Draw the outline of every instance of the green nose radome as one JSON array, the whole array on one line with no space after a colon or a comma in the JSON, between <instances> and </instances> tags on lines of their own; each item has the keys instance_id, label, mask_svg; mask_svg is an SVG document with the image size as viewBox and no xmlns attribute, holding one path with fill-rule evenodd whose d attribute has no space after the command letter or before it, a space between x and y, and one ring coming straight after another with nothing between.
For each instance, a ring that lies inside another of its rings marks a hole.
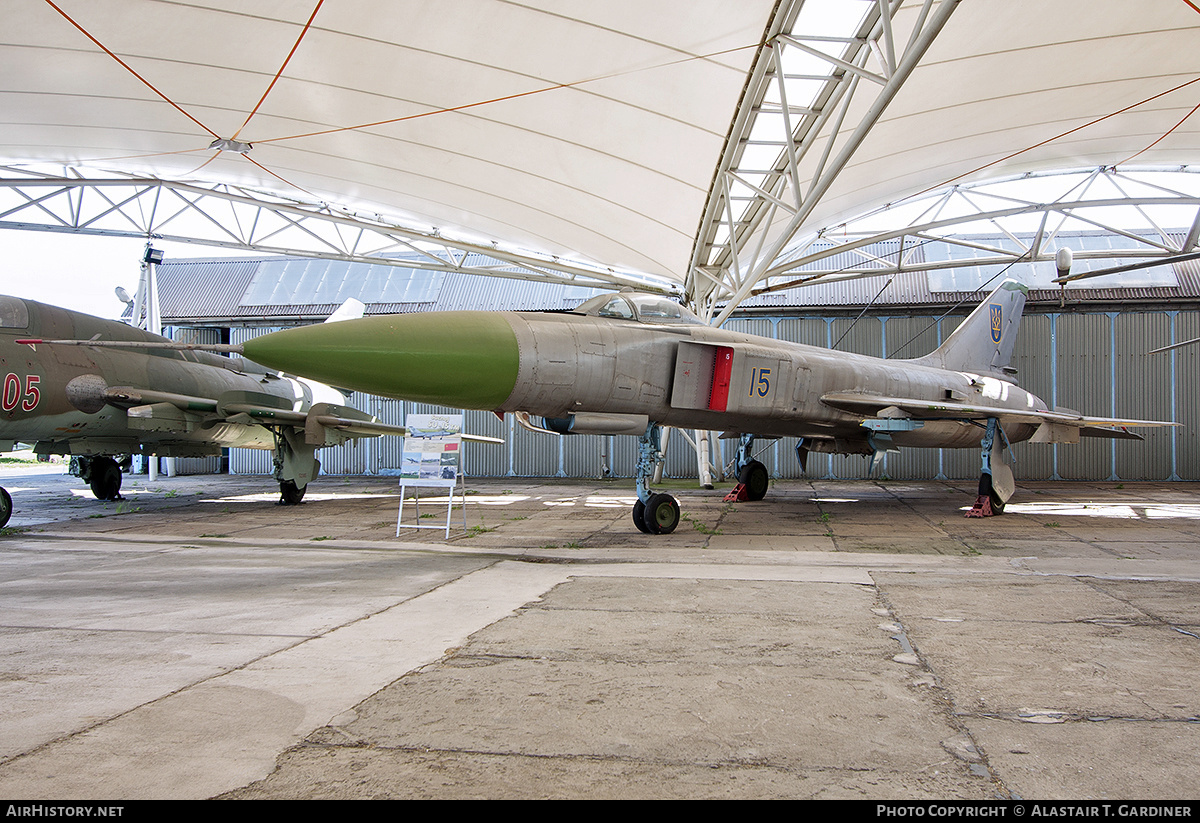
<instances>
[{"instance_id":1,"label":"green nose radome","mask_svg":"<svg viewBox=\"0 0 1200 823\"><path fill-rule=\"evenodd\" d=\"M389 397L460 408L490 410L498 408L512 393L518 373L518 345L511 326L501 314L489 312L435 312L370 317L285 330L250 339L243 344L244 356L264 366L343 388Z\"/></svg>"}]
</instances>

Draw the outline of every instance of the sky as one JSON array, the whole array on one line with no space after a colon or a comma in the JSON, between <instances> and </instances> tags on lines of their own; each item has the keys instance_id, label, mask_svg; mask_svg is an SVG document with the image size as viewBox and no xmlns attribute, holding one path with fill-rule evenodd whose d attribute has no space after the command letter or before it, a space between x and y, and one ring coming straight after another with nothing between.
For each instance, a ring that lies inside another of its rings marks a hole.
<instances>
[{"instance_id":1,"label":"sky","mask_svg":"<svg viewBox=\"0 0 1200 823\"><path fill-rule=\"evenodd\" d=\"M110 319L118 319L125 306L116 296L115 289L121 285L132 295L136 293L145 241L138 239L0 229L0 293L34 300ZM164 251L167 259L230 256L236 253L229 250L197 245L155 241L153 246Z\"/></svg>"}]
</instances>

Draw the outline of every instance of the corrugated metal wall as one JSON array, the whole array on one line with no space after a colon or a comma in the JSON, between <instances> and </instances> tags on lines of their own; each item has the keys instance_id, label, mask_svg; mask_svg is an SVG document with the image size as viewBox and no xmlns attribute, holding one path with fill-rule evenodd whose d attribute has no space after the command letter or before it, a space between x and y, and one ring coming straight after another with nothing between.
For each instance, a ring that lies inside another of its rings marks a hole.
<instances>
[{"instance_id":1,"label":"corrugated metal wall","mask_svg":"<svg viewBox=\"0 0 1200 823\"><path fill-rule=\"evenodd\" d=\"M1050 403L1090 415L1175 420L1184 428L1144 430L1145 442L1085 439L1078 445L1017 444L1014 448L1017 476L1022 479L1115 480L1200 480L1200 399L1194 385L1200 368L1200 345L1149 357L1144 353L1159 346L1200 337L1200 311L1157 311L1153 312L1025 314L1014 358L1020 385ZM599 477L605 469L613 476L632 477L637 447L633 437L563 436L533 434L488 412L467 411L464 425L469 432L505 438L505 445L465 444L465 469L468 476ZM826 347L841 339L838 349L880 356L898 351L900 357L915 357L930 351L955 328L961 316L936 321L928 317L866 317L856 323L845 317L743 318L728 322L728 329ZM887 456L880 473L894 479L975 478L980 470L977 449L935 450L911 449ZM391 474L399 471L401 439L385 436L321 451L324 474ZM866 478L869 461L863 456L809 455L809 478ZM758 442L758 455L775 477L802 477L794 455L795 438ZM387 422L402 424L407 414L439 411L438 407L356 395L349 402ZM688 479L697 475L695 455L683 437L674 432L667 448L666 475ZM230 449L230 471L235 474L271 474L271 458L268 452ZM234 343L269 329L234 329ZM737 442L722 442L723 462L732 461Z\"/></svg>"}]
</instances>

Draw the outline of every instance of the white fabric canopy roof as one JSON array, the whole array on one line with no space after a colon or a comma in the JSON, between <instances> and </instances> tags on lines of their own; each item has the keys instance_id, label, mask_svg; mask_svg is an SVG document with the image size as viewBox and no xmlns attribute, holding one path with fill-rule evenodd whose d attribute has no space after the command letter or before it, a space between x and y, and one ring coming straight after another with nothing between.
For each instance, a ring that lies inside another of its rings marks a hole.
<instances>
[{"instance_id":1,"label":"white fabric canopy roof","mask_svg":"<svg viewBox=\"0 0 1200 823\"><path fill-rule=\"evenodd\" d=\"M523 4L478 0L432 3L422 0L323 2L286 68L254 116L245 122L298 38L316 2L267 3L218 0L202 6L146 0L60 0L58 5L78 27L44 1L6 3L0 55L0 156L7 164L40 160L158 175L236 183L319 198L416 222L641 271L677 276L685 263L716 161L774 0L655 2L616 0ZM247 157L230 152L208 151L213 138L235 138L254 145Z\"/></svg>"},{"instance_id":2,"label":"white fabric canopy roof","mask_svg":"<svg viewBox=\"0 0 1200 823\"><path fill-rule=\"evenodd\" d=\"M1189 0L1100 1L1096 0L963 0L916 70L808 221L809 226L824 226L925 189L1031 171L1120 165L1165 166L1200 162L1200 116L1183 121L1200 102L1200 10ZM907 7L893 24L898 33L910 29L917 9Z\"/></svg>"},{"instance_id":3,"label":"white fabric canopy roof","mask_svg":"<svg viewBox=\"0 0 1200 823\"><path fill-rule=\"evenodd\" d=\"M507 2L503 0L415 0L266 3L217 0L200 6L162 0L24 0L6 5L0 45L0 165L56 163L177 179L229 182L316 199L477 240L490 239L684 282L706 203L764 33L793 6L773 0ZM962 0L925 56L799 229L809 231L932 186L1035 169L1119 164L1196 163L1200 124L1186 118L1200 99L1200 13L1190 0ZM922 5L907 1L892 24L901 49ZM247 155L207 148L218 137L253 145ZM812 175L822 152L805 154L799 182ZM852 105L842 138L871 99ZM876 0L841 0L863 12Z\"/></svg>"}]
</instances>

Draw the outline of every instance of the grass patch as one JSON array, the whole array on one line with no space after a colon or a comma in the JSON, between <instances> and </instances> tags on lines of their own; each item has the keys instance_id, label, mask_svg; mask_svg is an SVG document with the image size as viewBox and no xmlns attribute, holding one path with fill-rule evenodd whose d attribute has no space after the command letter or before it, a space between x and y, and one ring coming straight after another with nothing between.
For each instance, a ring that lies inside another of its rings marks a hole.
<instances>
[{"instance_id":1,"label":"grass patch","mask_svg":"<svg viewBox=\"0 0 1200 823\"><path fill-rule=\"evenodd\" d=\"M718 529L710 527L706 524L693 519L690 515L684 514L680 519L690 522L695 530L706 535L720 535L723 533Z\"/></svg>"},{"instance_id":2,"label":"grass patch","mask_svg":"<svg viewBox=\"0 0 1200 823\"><path fill-rule=\"evenodd\" d=\"M0 464L5 465L31 466L43 462L36 459L36 457L25 457L3 456L0 459Z\"/></svg>"}]
</instances>

